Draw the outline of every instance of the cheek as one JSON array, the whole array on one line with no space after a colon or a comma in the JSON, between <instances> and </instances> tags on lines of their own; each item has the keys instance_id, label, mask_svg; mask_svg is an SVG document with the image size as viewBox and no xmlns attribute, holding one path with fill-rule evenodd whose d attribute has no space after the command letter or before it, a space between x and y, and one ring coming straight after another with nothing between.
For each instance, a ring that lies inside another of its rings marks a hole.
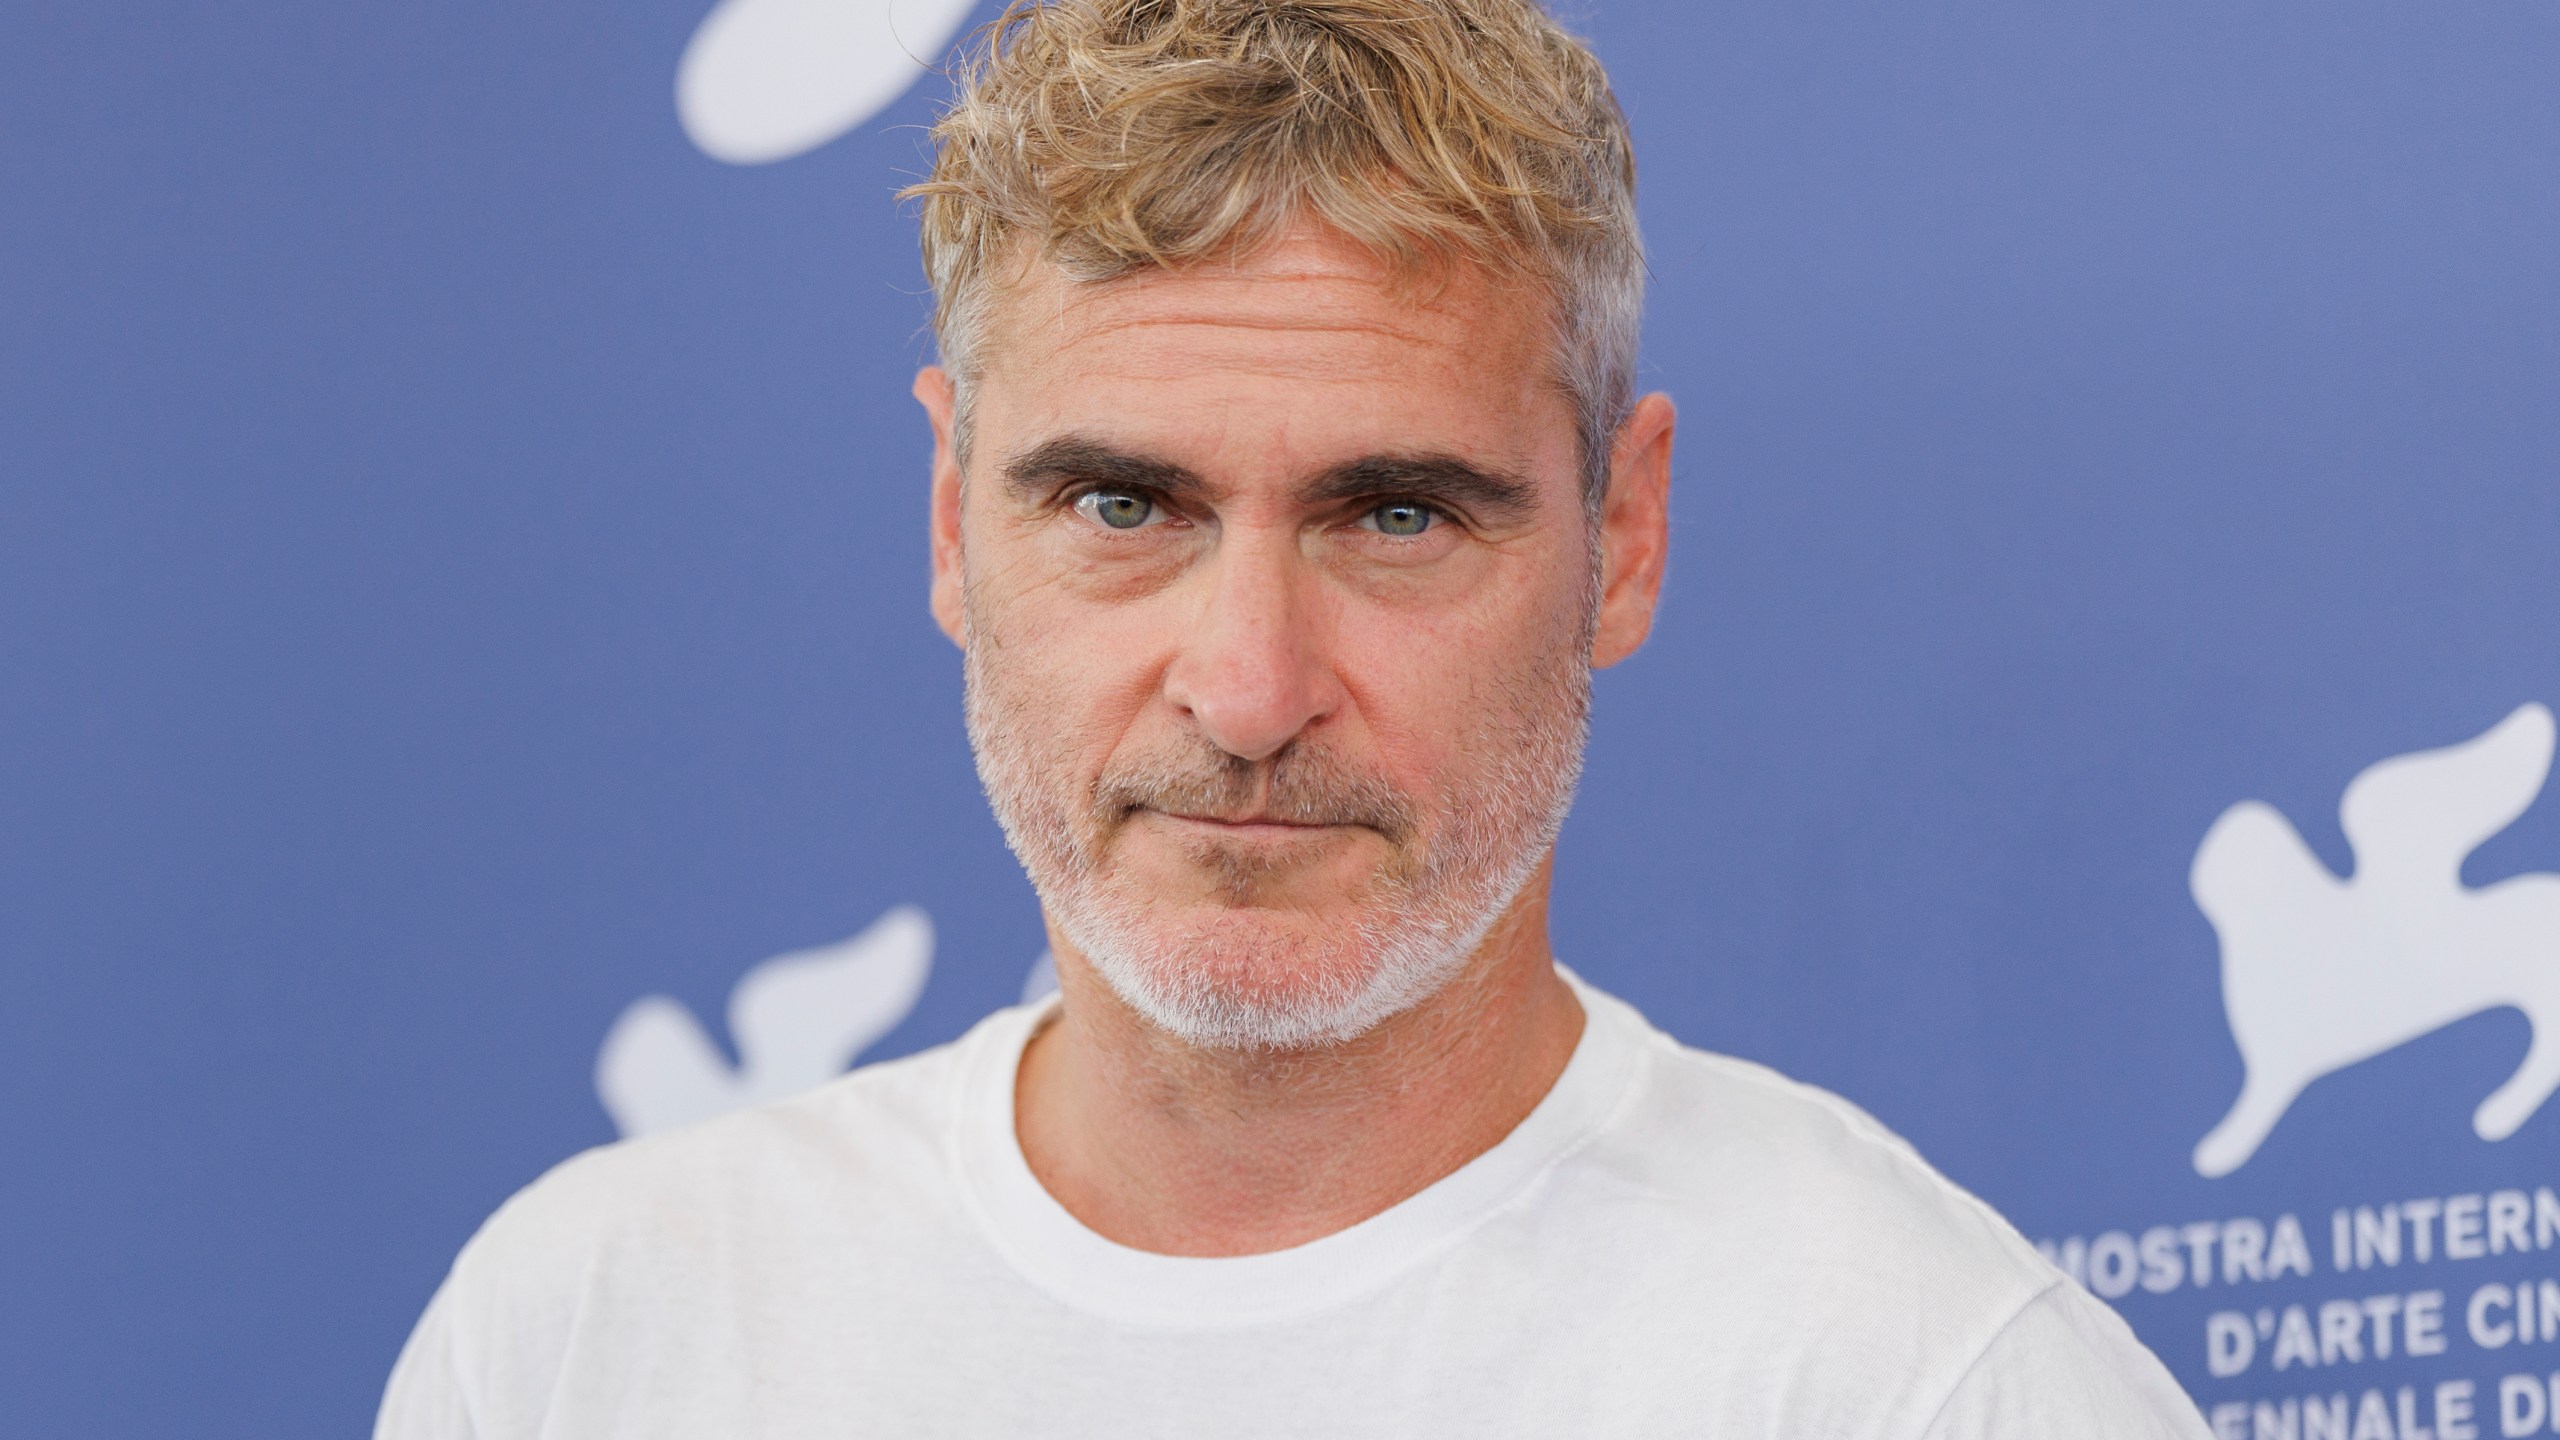
<instances>
[{"instance_id":1,"label":"cheek","mask_svg":"<svg viewBox=\"0 0 2560 1440\"><path fill-rule=\"evenodd\" d=\"M1573 665L1579 595L1567 584L1480 588L1444 605L1379 605L1353 600L1344 605L1336 666L1358 709L1371 748L1400 784L1420 794L1473 774L1495 759L1483 737L1509 731L1514 714L1553 687L1545 680L1561 665Z\"/></svg>"},{"instance_id":2,"label":"cheek","mask_svg":"<svg viewBox=\"0 0 2560 1440\"><path fill-rule=\"evenodd\" d=\"M1016 554L981 567L975 554L964 573L963 598L968 616L973 665L992 699L1007 711L1026 740L1057 769L1070 770L1086 782L1098 774L1158 689L1163 669L1161 625L1148 623L1148 606L1100 602L1073 583L1065 583L1036 555Z\"/></svg>"}]
</instances>

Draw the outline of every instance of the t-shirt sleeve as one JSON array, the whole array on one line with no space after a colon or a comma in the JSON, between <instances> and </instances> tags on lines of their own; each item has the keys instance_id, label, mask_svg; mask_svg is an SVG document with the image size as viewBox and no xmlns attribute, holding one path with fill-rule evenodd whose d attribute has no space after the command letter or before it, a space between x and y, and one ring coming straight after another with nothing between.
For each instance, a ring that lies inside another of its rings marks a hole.
<instances>
[{"instance_id":1,"label":"t-shirt sleeve","mask_svg":"<svg viewBox=\"0 0 2560 1440\"><path fill-rule=\"evenodd\" d=\"M2210 1440L2201 1412L2160 1363L2112 1310L2066 1281L2048 1288L2014 1317L1970 1367L1926 1431L1926 1440L2039 1440L2066 1435L2096 1440Z\"/></svg>"},{"instance_id":2,"label":"t-shirt sleeve","mask_svg":"<svg viewBox=\"0 0 2560 1440\"><path fill-rule=\"evenodd\" d=\"M376 1420L373 1440L475 1440L476 1432L465 1400L452 1329L453 1285L450 1279L435 1295L404 1346L387 1385Z\"/></svg>"}]
</instances>

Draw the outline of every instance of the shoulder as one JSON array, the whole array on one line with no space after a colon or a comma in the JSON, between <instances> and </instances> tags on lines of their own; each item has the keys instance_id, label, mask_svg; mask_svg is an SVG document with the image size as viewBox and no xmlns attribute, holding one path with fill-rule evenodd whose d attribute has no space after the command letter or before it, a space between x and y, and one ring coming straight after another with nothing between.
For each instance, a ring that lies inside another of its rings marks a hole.
<instances>
[{"instance_id":1,"label":"shoulder","mask_svg":"<svg viewBox=\"0 0 2560 1440\"><path fill-rule=\"evenodd\" d=\"M797 1314L865 1295L885 1303L919 1283L915 1270L951 1253L954 1228L965 1224L947 1155L970 1063L1028 1021L1021 1011L1000 1012L953 1044L861 1069L795 1098L588 1151L563 1162L504 1202L464 1247L404 1350L383 1403L378 1436L535 1435L566 1389L595 1388L600 1405L637 1370L676 1370L704 1346L743 1345L767 1310Z\"/></svg>"},{"instance_id":2,"label":"shoulder","mask_svg":"<svg viewBox=\"0 0 2560 1440\"><path fill-rule=\"evenodd\" d=\"M1627 1011L1646 1055L1620 1115L1604 1138L1622 1163L1645 1172L1675 1203L1705 1209L1754 1231L1774 1258L1805 1274L1846 1266L1866 1275L1905 1273L1959 1281L1954 1291L2006 1315L2062 1277L1994 1209L1941 1174L1900 1137L1855 1104L1754 1062L1684 1046Z\"/></svg>"},{"instance_id":3,"label":"shoulder","mask_svg":"<svg viewBox=\"0 0 2560 1440\"><path fill-rule=\"evenodd\" d=\"M2072 1408L2077 1393L2165 1395L2172 1415L2182 1404L2173 1381L2113 1314L2074 1287L1991 1207L1941 1174L1900 1137L1847 1099L1748 1061L1694 1049L1661 1034L1615 1000L1596 997L1635 1032L1642 1057L1617 1114L1591 1144L1574 1183L1601 1186L1620 1222L1642 1231L1640 1251L1658 1271L1664 1306L1689 1317L1685 1329L1748 1349L1770 1373L1786 1375L1790 1413L1860 1432L1917 1434L1936 1416L1990 1395L2042 1397L2057 1416L2103 1417L2105 1409ZM2120 1431L2102 1426L2076 1433L2185 1435L2185 1429Z\"/></svg>"},{"instance_id":4,"label":"shoulder","mask_svg":"<svg viewBox=\"0 0 2560 1440\"><path fill-rule=\"evenodd\" d=\"M578 1237L601 1240L630 1229L680 1236L692 1222L787 1205L815 1181L838 1203L852 1193L902 1189L937 1167L952 1114L953 1073L963 1041L890 1062L870 1065L790 1099L737 1111L666 1132L599 1146L564 1161L514 1195L489 1219L464 1256L531 1245L547 1247Z\"/></svg>"},{"instance_id":5,"label":"shoulder","mask_svg":"<svg viewBox=\"0 0 2560 1440\"><path fill-rule=\"evenodd\" d=\"M859 1256L885 1252L952 1225L958 1212L947 1157L963 1066L1003 1015L949 1045L863 1068L796 1097L586 1151L556 1166L501 1204L460 1252L437 1302L458 1337L500 1343L603 1313L656 1313L684 1303L693 1288L751 1279L759 1266L787 1262L800 1243L822 1236L830 1249Z\"/></svg>"}]
</instances>

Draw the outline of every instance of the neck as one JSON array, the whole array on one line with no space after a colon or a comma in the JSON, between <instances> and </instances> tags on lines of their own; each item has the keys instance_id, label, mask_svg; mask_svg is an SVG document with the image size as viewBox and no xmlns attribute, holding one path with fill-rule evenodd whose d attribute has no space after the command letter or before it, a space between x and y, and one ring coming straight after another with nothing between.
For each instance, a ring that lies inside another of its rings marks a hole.
<instances>
[{"instance_id":1,"label":"neck","mask_svg":"<svg viewBox=\"0 0 2560 1440\"><path fill-rule=\"evenodd\" d=\"M1569 1061L1584 1023L1580 1005L1555 971L1545 933L1550 866L1542 866L1455 979L1435 996L1347 1043L1288 1052L1206 1049L1180 1041L1133 1010L1053 931L1063 1006L1024 1051L1016 1086L1016 1125L1024 1156L1044 1187L1085 1226L1122 1245L1170 1255L1228 1256L1284 1249L1345 1229L1417 1193L1499 1142L1540 1102Z\"/></svg>"}]
</instances>

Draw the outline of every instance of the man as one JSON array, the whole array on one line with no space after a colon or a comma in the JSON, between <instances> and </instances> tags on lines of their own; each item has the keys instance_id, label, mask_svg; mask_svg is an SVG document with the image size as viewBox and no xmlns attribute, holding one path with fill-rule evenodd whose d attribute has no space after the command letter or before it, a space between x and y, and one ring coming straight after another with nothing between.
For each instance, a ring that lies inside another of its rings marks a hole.
<instances>
[{"instance_id":1,"label":"man","mask_svg":"<svg viewBox=\"0 0 2560 1440\"><path fill-rule=\"evenodd\" d=\"M1848 1104L1749 1065L1684 1049L1554 964L1544 933L1551 855L1580 764L1591 672L1644 640L1664 567L1673 407L1631 391L1642 274L1627 134L1596 60L1523 0L1024 0L997 26L942 124L923 217L943 361L914 386L934 429L932 611L964 651L970 733L989 799L1044 904L1061 997L990 1018L953 1046L859 1072L798 1100L577 1158L511 1201L468 1247L405 1351L383 1406L382 1436L1440 1435L2199 1436L2197 1414L2117 1318L2041 1263L2009 1227Z\"/></svg>"}]
</instances>

